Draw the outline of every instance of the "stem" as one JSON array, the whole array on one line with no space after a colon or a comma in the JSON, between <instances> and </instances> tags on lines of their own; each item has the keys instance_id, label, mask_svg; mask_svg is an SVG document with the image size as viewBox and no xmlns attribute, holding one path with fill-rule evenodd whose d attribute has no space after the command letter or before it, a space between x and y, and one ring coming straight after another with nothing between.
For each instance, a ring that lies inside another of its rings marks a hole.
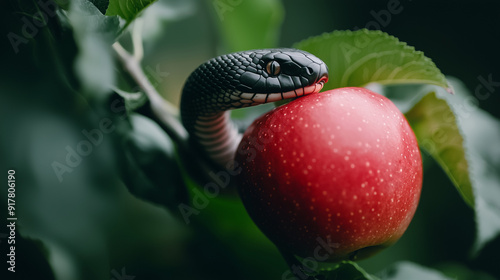
<instances>
[{"instance_id":1,"label":"stem","mask_svg":"<svg viewBox=\"0 0 500 280\"><path fill-rule=\"evenodd\" d=\"M208 170L212 170L210 166L206 161L199 157L195 150L190 147L188 133L178 119L179 111L176 107L161 97L144 73L137 58L141 58L141 54L132 55L125 50L117 41L113 46L120 60L127 71L148 97L150 106L144 107L141 113L156 122L172 139L176 143L181 160L187 168L188 173L192 179L199 184L203 184L212 179L208 178ZM197 159L195 165L191 161ZM142 47L134 49L140 51ZM141 42L137 40L135 44Z\"/></svg>"},{"instance_id":2,"label":"stem","mask_svg":"<svg viewBox=\"0 0 500 280\"><path fill-rule=\"evenodd\" d=\"M185 143L188 138L188 133L176 117L179 113L178 109L173 105L161 97L144 73L136 57L140 57L140 54L135 57L129 53L117 42L112 45L125 68L141 89L142 89L149 99L151 110L154 116L161 124L161 125L174 140L179 143L181 142Z\"/></svg>"},{"instance_id":3,"label":"stem","mask_svg":"<svg viewBox=\"0 0 500 280\"><path fill-rule=\"evenodd\" d=\"M132 33L132 40L134 52L133 52L135 60L138 61L142 61L144 54L143 46L142 41L141 31L143 27L143 22L142 18L137 18L134 23Z\"/></svg>"}]
</instances>

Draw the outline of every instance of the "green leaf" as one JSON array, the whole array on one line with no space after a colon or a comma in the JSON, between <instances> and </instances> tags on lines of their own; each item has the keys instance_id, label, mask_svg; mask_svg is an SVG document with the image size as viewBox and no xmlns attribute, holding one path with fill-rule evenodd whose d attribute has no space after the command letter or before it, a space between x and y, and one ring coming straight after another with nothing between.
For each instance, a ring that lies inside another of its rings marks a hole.
<instances>
[{"instance_id":1,"label":"green leaf","mask_svg":"<svg viewBox=\"0 0 500 280\"><path fill-rule=\"evenodd\" d=\"M115 83L115 75L112 45L120 29L120 22L118 17L112 17L104 16L95 5L87 0L74 0L71 3L68 13L68 20L73 28L75 40L79 50L75 63L75 71L85 92L95 94L109 91L110 86Z\"/></svg>"},{"instance_id":2,"label":"green leaf","mask_svg":"<svg viewBox=\"0 0 500 280\"><path fill-rule=\"evenodd\" d=\"M222 39L225 44L226 52L233 52L251 49L267 48L276 47L279 39L280 29L284 16L284 9L280 0L255 0L249 1L239 0L235 1L227 0L215 0L210 2L213 12L215 20L222 36Z\"/></svg>"},{"instance_id":3,"label":"green leaf","mask_svg":"<svg viewBox=\"0 0 500 280\"><path fill-rule=\"evenodd\" d=\"M457 125L457 121L453 112L446 101L437 97L435 93L431 92L421 99L410 111L405 114L418 140L420 146L430 154L439 164L447 174L463 198L470 206L474 207L474 195L469 175L469 165L466 158L463 138Z\"/></svg>"},{"instance_id":4,"label":"green leaf","mask_svg":"<svg viewBox=\"0 0 500 280\"><path fill-rule=\"evenodd\" d=\"M444 76L432 61L423 54L392 36L380 31L374 31L364 29L356 31L336 31L307 39L295 44L293 47L307 51L317 56L325 62L329 68L329 82L325 84L324 89L330 89L351 86L364 86L370 83L389 84L398 84L421 83L431 84L447 88L448 84Z\"/></svg>"},{"instance_id":5,"label":"green leaf","mask_svg":"<svg viewBox=\"0 0 500 280\"><path fill-rule=\"evenodd\" d=\"M451 280L439 271L428 268L409 262L399 262L381 273L381 278L385 280L420 280L424 279L429 280Z\"/></svg>"},{"instance_id":6,"label":"green leaf","mask_svg":"<svg viewBox=\"0 0 500 280\"><path fill-rule=\"evenodd\" d=\"M346 279L359 280L377 280L380 279L368 273L358 265L356 263L349 261L342 261L338 266L331 270L323 270L318 274L325 277L320 279L330 280Z\"/></svg>"},{"instance_id":7,"label":"green leaf","mask_svg":"<svg viewBox=\"0 0 500 280\"><path fill-rule=\"evenodd\" d=\"M456 91L456 95L449 95L442 92L438 91L439 96L447 101L453 110L458 120L458 124L459 128L463 133L467 158L470 167L469 172L475 195L475 212L477 228L476 242L473 249L475 254L487 243L500 235L500 191L500 144L500 121L477 107L480 99L486 101L484 96L477 93L474 95L461 83L457 81L452 84Z\"/></svg>"},{"instance_id":8,"label":"green leaf","mask_svg":"<svg viewBox=\"0 0 500 280\"><path fill-rule=\"evenodd\" d=\"M106 12L106 16L113 16L117 15L126 20L127 24L133 21L144 9L157 0L109 0L109 6Z\"/></svg>"},{"instance_id":9,"label":"green leaf","mask_svg":"<svg viewBox=\"0 0 500 280\"><path fill-rule=\"evenodd\" d=\"M478 108L476 104L482 96L473 94L460 82L454 79L450 79L450 83L455 90L456 94L452 96L442 89L434 87L423 88L422 91L434 90L436 92L427 95L410 110L406 115L413 128L422 148L430 153L446 172L463 198L475 211L476 228L477 234L473 252L477 253L485 244L500 235L500 185L500 125L500 121Z\"/></svg>"}]
</instances>

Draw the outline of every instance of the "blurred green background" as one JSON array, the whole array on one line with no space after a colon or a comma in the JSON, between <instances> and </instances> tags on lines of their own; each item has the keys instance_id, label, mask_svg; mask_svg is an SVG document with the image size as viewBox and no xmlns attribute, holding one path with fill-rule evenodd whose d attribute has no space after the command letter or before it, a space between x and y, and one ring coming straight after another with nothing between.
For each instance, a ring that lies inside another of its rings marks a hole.
<instances>
[{"instance_id":1,"label":"blurred green background","mask_svg":"<svg viewBox=\"0 0 500 280\"><path fill-rule=\"evenodd\" d=\"M186 225L176 212L132 196L123 181L123 144L131 128L130 121L109 108L117 97L111 94L93 95L80 89L84 88L74 72L74 57L79 51L71 32L64 31L64 24L48 20L52 33L42 28L30 43L20 45L19 54L14 54L7 38L8 32L21 32L23 11L33 8L33 3L9 0L10 9L1 10L0 123L1 130L0 163L5 182L8 169L15 169L17 177L16 198L17 231L16 248L16 278L1 279L113 279L128 279L125 274L139 279L280 279L287 267L277 250L252 223L238 199L229 195L216 198ZM220 15L215 8L217 1L170 1L166 6L154 5L145 11L143 36L145 57L142 65L158 92L177 105L184 80L203 61L220 54L241 49L278 46L287 47L308 37L330 31L377 27L422 51L436 63L443 73L458 78L472 94L481 83L481 77L500 82L498 46L500 31L498 1L398 1L402 12L378 19L391 1L220 1L233 8ZM378 273L398 261L410 261L439 270L454 279L499 279L498 253L500 246L499 237L490 243L474 259L471 254L474 238L474 213L463 201L443 171L424 153L425 168L422 198L415 217L403 238L394 246L359 264L370 273ZM81 131L95 129L103 118L109 118L116 127L71 173L65 173L63 182L58 181L52 166L54 161L64 162L69 147L75 148L82 139ZM500 87L496 86L477 105L499 119ZM1 273L6 273L7 231L4 227L0 232ZM112 67L118 73L117 84L133 92L130 80L117 64ZM5 221L7 205L7 187L0 190L0 220ZM242 26L223 24L232 17L244 18ZM121 40L124 46L130 46L130 40L124 36ZM165 184L181 184L166 180ZM268 25L277 28L263 30ZM500 143L488 143L497 147Z\"/></svg>"}]
</instances>

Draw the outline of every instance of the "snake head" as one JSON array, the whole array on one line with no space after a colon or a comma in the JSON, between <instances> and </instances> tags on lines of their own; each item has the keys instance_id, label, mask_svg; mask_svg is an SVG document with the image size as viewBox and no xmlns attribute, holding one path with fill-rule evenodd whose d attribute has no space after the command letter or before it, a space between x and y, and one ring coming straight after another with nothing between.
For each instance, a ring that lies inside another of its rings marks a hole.
<instances>
[{"instance_id":1,"label":"snake head","mask_svg":"<svg viewBox=\"0 0 500 280\"><path fill-rule=\"evenodd\" d=\"M219 56L211 59L200 65L188 78L184 86L181 102L181 116L183 124L202 152L216 165L223 166L232 159L240 139L237 129L229 120L230 116L226 111L306 95L320 91L328 78L328 72L326 64L313 55L304 51L293 49L262 49L233 53Z\"/></svg>"},{"instance_id":2,"label":"snake head","mask_svg":"<svg viewBox=\"0 0 500 280\"><path fill-rule=\"evenodd\" d=\"M284 99L297 97L313 93L319 92L328 78L328 69L325 63L315 56L305 51L294 49L264 49L243 52L233 55L239 58L240 70L237 70L237 78L234 85L237 91L241 92L240 97L240 102L252 105L276 101Z\"/></svg>"}]
</instances>

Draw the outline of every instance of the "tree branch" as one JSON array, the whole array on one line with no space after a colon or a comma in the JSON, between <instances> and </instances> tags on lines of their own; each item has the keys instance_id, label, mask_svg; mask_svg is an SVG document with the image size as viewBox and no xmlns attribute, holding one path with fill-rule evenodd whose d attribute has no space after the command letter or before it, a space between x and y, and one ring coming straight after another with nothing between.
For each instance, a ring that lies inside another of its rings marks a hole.
<instances>
[{"instance_id":1,"label":"tree branch","mask_svg":"<svg viewBox=\"0 0 500 280\"><path fill-rule=\"evenodd\" d=\"M161 125L171 137L175 138L176 142L186 142L188 138L188 133L177 118L179 111L176 107L161 97L144 73L138 60L124 49L117 41L113 46L119 58L127 71L147 96L149 100L152 112Z\"/></svg>"}]
</instances>

